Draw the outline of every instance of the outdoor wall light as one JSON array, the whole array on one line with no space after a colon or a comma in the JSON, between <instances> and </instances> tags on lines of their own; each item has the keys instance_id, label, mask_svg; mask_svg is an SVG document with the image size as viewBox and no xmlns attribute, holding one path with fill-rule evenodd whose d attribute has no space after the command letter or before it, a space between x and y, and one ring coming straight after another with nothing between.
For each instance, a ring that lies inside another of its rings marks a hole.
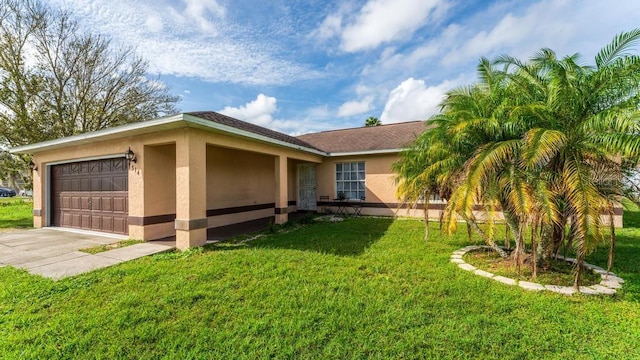
<instances>
[{"instance_id":1,"label":"outdoor wall light","mask_svg":"<svg viewBox=\"0 0 640 360\"><path fill-rule=\"evenodd\" d=\"M127 161L135 163L137 162L137 159L135 153L131 150L130 146L127 151L124 154L125 157Z\"/></svg>"},{"instance_id":2,"label":"outdoor wall light","mask_svg":"<svg viewBox=\"0 0 640 360\"><path fill-rule=\"evenodd\" d=\"M37 170L37 166L35 162L32 160L31 159L28 165L28 166L30 170L35 171Z\"/></svg>"}]
</instances>

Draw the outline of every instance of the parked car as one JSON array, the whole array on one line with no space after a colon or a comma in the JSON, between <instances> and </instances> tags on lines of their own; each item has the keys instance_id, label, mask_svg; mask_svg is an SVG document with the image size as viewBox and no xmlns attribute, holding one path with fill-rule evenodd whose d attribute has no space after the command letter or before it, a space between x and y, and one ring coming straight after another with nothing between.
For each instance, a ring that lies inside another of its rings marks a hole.
<instances>
[{"instance_id":1,"label":"parked car","mask_svg":"<svg viewBox=\"0 0 640 360\"><path fill-rule=\"evenodd\" d=\"M7 188L0 187L0 197L13 197L17 195L15 191L15 190Z\"/></svg>"},{"instance_id":2,"label":"parked car","mask_svg":"<svg viewBox=\"0 0 640 360\"><path fill-rule=\"evenodd\" d=\"M19 191L19 196L24 197L31 197L33 196L33 192L34 191L30 190L23 189Z\"/></svg>"}]
</instances>

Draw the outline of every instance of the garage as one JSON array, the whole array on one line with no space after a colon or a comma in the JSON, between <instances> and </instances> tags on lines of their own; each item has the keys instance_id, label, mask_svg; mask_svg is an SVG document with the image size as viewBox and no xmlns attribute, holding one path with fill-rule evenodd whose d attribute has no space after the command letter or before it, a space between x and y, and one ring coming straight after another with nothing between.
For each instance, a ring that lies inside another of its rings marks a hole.
<instances>
[{"instance_id":1,"label":"garage","mask_svg":"<svg viewBox=\"0 0 640 360\"><path fill-rule=\"evenodd\" d=\"M55 226L106 232L118 234L128 234L128 176L127 161L123 158L112 158L51 165L51 225Z\"/></svg>"}]
</instances>

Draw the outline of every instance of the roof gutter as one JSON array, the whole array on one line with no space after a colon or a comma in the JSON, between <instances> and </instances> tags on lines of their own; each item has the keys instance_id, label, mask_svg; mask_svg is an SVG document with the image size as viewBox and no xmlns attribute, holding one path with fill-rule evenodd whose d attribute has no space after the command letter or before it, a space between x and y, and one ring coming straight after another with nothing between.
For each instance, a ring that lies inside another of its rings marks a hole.
<instances>
[{"instance_id":1,"label":"roof gutter","mask_svg":"<svg viewBox=\"0 0 640 360\"><path fill-rule=\"evenodd\" d=\"M387 154L398 153L406 149L397 148L399 149L393 149L373 150L363 151L345 152L341 152L329 153L328 156L332 157L355 156L370 155L383 154Z\"/></svg>"}]
</instances>

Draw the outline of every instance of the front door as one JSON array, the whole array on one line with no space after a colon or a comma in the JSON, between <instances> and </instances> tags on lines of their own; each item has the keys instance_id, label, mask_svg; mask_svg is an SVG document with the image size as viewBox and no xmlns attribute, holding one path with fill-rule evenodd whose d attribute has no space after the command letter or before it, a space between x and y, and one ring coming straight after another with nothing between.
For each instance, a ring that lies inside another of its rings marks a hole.
<instances>
[{"instance_id":1,"label":"front door","mask_svg":"<svg viewBox=\"0 0 640 360\"><path fill-rule=\"evenodd\" d=\"M299 164L297 167L298 191L297 210L316 211L317 209L316 194L316 164Z\"/></svg>"}]
</instances>

